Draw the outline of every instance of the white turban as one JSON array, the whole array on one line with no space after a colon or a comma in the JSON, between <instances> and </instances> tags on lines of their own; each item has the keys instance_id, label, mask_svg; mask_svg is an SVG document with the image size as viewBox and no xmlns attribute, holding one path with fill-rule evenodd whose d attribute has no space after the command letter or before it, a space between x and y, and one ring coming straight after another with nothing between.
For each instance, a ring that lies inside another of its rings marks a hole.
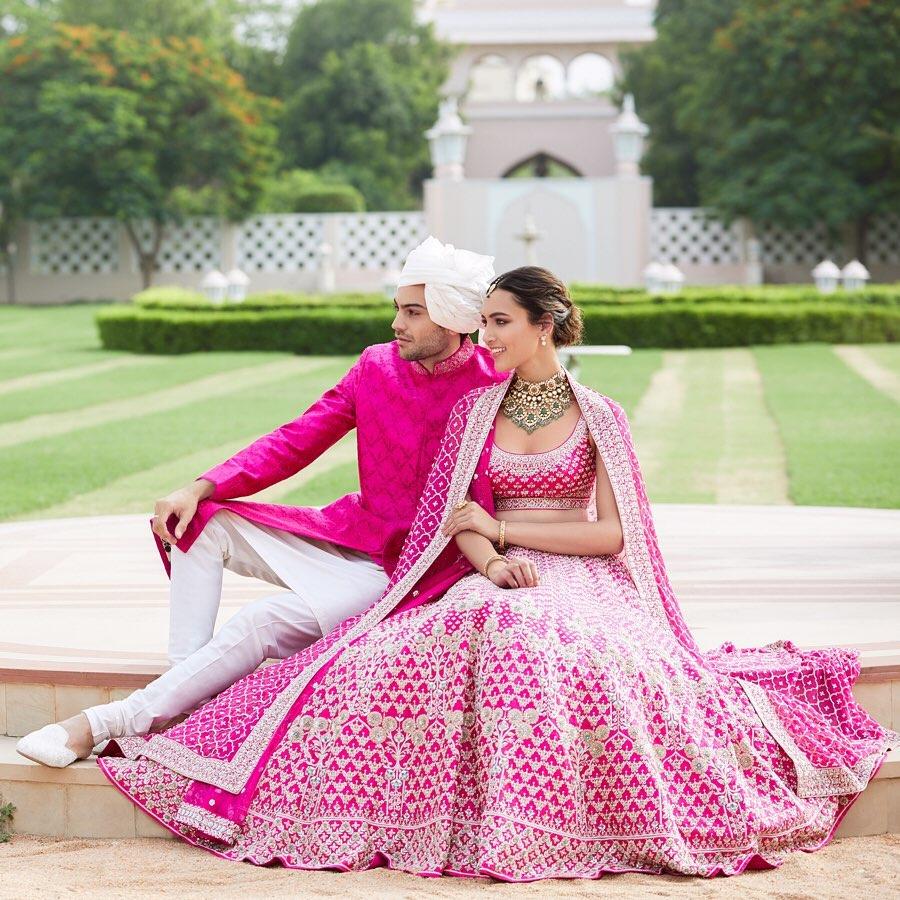
<instances>
[{"instance_id":1,"label":"white turban","mask_svg":"<svg viewBox=\"0 0 900 900\"><path fill-rule=\"evenodd\" d=\"M493 264L494 257L456 248L450 244L445 244L430 235L409 253L399 278L398 286L424 284L426 306L431 320L441 326L463 334L471 333L480 327L482 308L488 287L495 275Z\"/></svg>"}]
</instances>

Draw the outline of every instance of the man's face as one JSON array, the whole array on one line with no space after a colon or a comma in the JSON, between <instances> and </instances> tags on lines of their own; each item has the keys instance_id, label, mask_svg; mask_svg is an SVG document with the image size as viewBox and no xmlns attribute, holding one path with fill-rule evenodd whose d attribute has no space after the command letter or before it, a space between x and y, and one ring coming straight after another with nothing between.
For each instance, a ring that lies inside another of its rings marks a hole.
<instances>
[{"instance_id":1,"label":"man's face","mask_svg":"<svg viewBox=\"0 0 900 900\"><path fill-rule=\"evenodd\" d=\"M392 326L398 345L400 357L407 360L419 360L441 354L447 350L456 336L455 332L435 324L429 317L425 301L425 284L399 286L395 297L394 304L396 313Z\"/></svg>"}]
</instances>

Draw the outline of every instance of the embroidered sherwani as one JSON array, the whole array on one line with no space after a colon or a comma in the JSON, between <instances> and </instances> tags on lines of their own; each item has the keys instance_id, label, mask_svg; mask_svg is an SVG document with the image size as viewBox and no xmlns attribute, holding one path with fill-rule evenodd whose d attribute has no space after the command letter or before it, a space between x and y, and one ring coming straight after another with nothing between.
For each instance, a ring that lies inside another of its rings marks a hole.
<instances>
[{"instance_id":1,"label":"embroidered sherwani","mask_svg":"<svg viewBox=\"0 0 900 900\"><path fill-rule=\"evenodd\" d=\"M368 347L343 378L295 420L286 423L198 477L216 483L213 495L200 503L196 515L176 546L186 551L217 509L230 508L245 518L303 536L321 539L368 553L390 572L398 559L397 532L408 530L453 404L468 390L504 380L508 375L497 375L486 347L476 347L468 336L454 355L436 364L432 373L419 362L401 359L396 341ZM340 498L321 509L234 501L253 494L300 471L352 429L356 427L360 490Z\"/></svg>"},{"instance_id":2,"label":"embroidered sherwani","mask_svg":"<svg viewBox=\"0 0 900 900\"><path fill-rule=\"evenodd\" d=\"M496 373L488 349L473 344L467 336L456 353L435 365L431 372L419 362L402 359L396 341L369 346L343 378L296 419L288 422L199 476L216 484L213 495L200 503L196 513L176 547L187 552L214 513L227 508L247 521L367 554L390 575L395 567L453 405L467 390L504 381L509 375ZM297 507L238 500L294 475L355 427L360 489L322 508ZM316 615L328 630L344 618L343 610L329 609L328 599L318 593ZM164 542L154 534L166 571L171 574L171 565Z\"/></svg>"}]
</instances>

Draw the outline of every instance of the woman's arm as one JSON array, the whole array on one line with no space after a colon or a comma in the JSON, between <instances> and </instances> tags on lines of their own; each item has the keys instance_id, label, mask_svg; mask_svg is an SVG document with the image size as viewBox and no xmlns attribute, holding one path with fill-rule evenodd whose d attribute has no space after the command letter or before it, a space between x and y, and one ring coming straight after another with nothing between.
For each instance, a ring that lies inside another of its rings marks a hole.
<instances>
[{"instance_id":1,"label":"woman's arm","mask_svg":"<svg viewBox=\"0 0 900 900\"><path fill-rule=\"evenodd\" d=\"M622 526L613 490L601 455L596 451L596 522L563 522L555 523L506 521L505 538L506 544L571 555L599 555L620 553L624 546ZM499 540L499 521L487 514L477 503L472 502L462 510L454 511L445 524L445 533L459 536L463 531L475 532L489 542Z\"/></svg>"},{"instance_id":2,"label":"woman's arm","mask_svg":"<svg viewBox=\"0 0 900 900\"><path fill-rule=\"evenodd\" d=\"M622 530L617 517L614 521L542 523L514 521L507 521L505 532L506 544L570 555L599 555L619 553L623 547Z\"/></svg>"},{"instance_id":3,"label":"woman's arm","mask_svg":"<svg viewBox=\"0 0 900 900\"><path fill-rule=\"evenodd\" d=\"M535 586L538 582L537 568L528 560L509 558L502 563L498 561L491 563L486 576L500 587L516 587ZM489 539L475 531L466 530L458 533L455 538L458 547L476 569L484 575L484 563L497 555L497 551Z\"/></svg>"}]
</instances>

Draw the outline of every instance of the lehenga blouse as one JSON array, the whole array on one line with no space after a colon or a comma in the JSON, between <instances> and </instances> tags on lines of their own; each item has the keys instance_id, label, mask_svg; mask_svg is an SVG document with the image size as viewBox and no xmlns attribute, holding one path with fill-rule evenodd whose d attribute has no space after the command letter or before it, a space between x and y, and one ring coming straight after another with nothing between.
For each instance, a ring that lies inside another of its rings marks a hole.
<instances>
[{"instance_id":1,"label":"lehenga blouse","mask_svg":"<svg viewBox=\"0 0 900 900\"><path fill-rule=\"evenodd\" d=\"M580 416L570 435L563 443L550 450L537 453L517 453L504 450L494 443L491 453L489 472L497 511L520 509L567 509L588 508L596 476L596 461L585 418Z\"/></svg>"}]
</instances>

